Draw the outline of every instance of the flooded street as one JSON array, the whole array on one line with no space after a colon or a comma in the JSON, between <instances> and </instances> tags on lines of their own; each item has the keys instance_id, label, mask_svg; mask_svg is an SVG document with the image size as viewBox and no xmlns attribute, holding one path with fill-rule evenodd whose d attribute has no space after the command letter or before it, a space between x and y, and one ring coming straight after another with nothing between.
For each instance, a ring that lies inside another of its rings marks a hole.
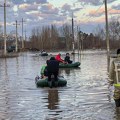
<instances>
[{"instance_id":1,"label":"flooded street","mask_svg":"<svg viewBox=\"0 0 120 120\"><path fill-rule=\"evenodd\" d=\"M108 79L107 72L107 57L105 51L84 51L81 58L76 54L74 59L77 63L78 60L82 62L80 68L64 69L60 69L60 75L64 76L67 81L67 87L49 88L38 88L36 87L34 78L39 74L42 65L46 63L45 61L51 57L49 56L45 57L37 56L33 56L33 53L23 53L17 58L0 59L0 120L120 120L120 114L116 110L114 102L112 95L112 86L109 90L107 79ZM73 59L73 56L70 57ZM53 53L56 54L58 53Z\"/></svg>"}]
</instances>

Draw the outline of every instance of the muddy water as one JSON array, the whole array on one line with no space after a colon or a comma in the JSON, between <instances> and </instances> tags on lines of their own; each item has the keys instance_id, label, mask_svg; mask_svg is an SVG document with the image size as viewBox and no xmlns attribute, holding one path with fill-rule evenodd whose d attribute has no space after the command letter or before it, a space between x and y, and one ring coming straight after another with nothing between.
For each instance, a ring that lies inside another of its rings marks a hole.
<instances>
[{"instance_id":1,"label":"muddy water","mask_svg":"<svg viewBox=\"0 0 120 120\"><path fill-rule=\"evenodd\" d=\"M34 56L33 53L26 53L22 54L17 58L0 59L0 120L120 120L120 114L116 110L112 95L113 88L108 86L107 77L108 79L107 72L107 59L105 51L84 51L81 57L77 55L70 57L76 61L81 61L81 65L80 68L74 69L60 69L60 75L63 75L66 79L68 83L66 87L52 88L53 89L47 88L36 88L34 79L37 74L38 76L41 67L50 56L46 57Z\"/></svg>"}]
</instances>

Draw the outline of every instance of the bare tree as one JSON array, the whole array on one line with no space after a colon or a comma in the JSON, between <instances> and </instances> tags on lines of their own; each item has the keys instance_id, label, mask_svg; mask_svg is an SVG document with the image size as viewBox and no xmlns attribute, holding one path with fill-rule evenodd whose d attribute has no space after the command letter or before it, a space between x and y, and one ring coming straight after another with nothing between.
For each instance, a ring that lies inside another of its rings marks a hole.
<instances>
[{"instance_id":1,"label":"bare tree","mask_svg":"<svg viewBox=\"0 0 120 120\"><path fill-rule=\"evenodd\" d=\"M110 37L111 43L112 44L110 44L112 48L116 48L120 47L120 21L119 23L118 18L112 18L109 24Z\"/></svg>"},{"instance_id":2,"label":"bare tree","mask_svg":"<svg viewBox=\"0 0 120 120\"><path fill-rule=\"evenodd\" d=\"M64 24L61 29L61 31L64 37L65 37L66 43L66 49L69 50L72 48L72 30L70 25Z\"/></svg>"},{"instance_id":3,"label":"bare tree","mask_svg":"<svg viewBox=\"0 0 120 120\"><path fill-rule=\"evenodd\" d=\"M59 45L59 44L58 41L59 43L58 39L59 35L57 27L55 25L51 25L51 41L53 48L57 48Z\"/></svg>"},{"instance_id":4,"label":"bare tree","mask_svg":"<svg viewBox=\"0 0 120 120\"><path fill-rule=\"evenodd\" d=\"M105 48L106 47L105 38L105 29L103 29L102 26L101 28L99 24L95 29L94 35L96 40L96 47L99 48Z\"/></svg>"}]
</instances>

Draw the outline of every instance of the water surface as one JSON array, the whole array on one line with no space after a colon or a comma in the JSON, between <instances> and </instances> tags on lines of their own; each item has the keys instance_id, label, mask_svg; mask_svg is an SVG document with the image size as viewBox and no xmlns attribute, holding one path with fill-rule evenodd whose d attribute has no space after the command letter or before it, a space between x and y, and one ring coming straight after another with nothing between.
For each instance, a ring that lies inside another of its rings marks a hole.
<instances>
[{"instance_id":1,"label":"water surface","mask_svg":"<svg viewBox=\"0 0 120 120\"><path fill-rule=\"evenodd\" d=\"M120 120L120 114L116 110L114 102L112 95L113 90L112 87L109 88L107 80L108 79L107 70L107 57L105 51L84 51L81 57L76 54L73 58L73 56L70 57L76 61L81 61L81 65L80 68L70 69L60 69L60 75L64 76L68 83L66 87L52 88L36 88L34 79L37 74L38 76L42 65L47 63L45 61L50 58L50 56L46 57L36 56L32 53L23 53L17 58L0 59L0 120L62 120L116 120ZM57 54L56 52L52 54Z\"/></svg>"}]
</instances>

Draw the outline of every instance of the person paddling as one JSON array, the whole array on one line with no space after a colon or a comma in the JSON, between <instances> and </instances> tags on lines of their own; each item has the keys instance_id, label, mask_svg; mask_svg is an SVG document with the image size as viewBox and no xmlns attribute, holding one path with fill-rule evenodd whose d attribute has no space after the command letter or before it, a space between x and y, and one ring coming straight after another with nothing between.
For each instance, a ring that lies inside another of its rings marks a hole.
<instances>
[{"instance_id":1,"label":"person paddling","mask_svg":"<svg viewBox=\"0 0 120 120\"><path fill-rule=\"evenodd\" d=\"M47 65L43 65L40 72L41 76L41 80L42 79L48 76Z\"/></svg>"}]
</instances>

